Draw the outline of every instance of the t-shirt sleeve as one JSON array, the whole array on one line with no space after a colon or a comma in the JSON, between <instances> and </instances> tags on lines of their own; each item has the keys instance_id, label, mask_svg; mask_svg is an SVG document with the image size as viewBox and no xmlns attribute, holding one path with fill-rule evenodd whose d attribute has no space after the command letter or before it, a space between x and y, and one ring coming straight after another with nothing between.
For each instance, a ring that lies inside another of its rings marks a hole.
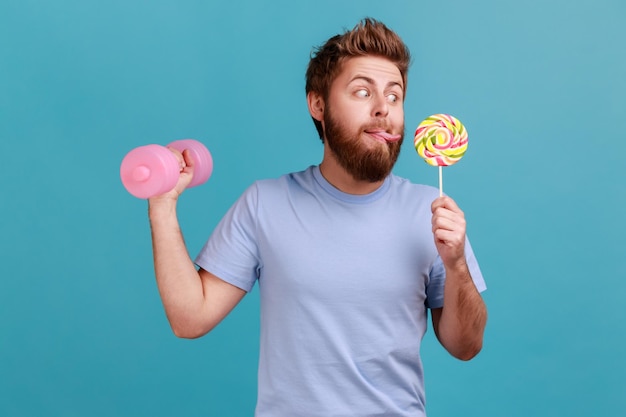
<instances>
[{"instance_id":1,"label":"t-shirt sleeve","mask_svg":"<svg viewBox=\"0 0 626 417\"><path fill-rule=\"evenodd\" d=\"M438 255L431 269L429 277L429 281L426 287L426 306L431 309L443 307L445 275L445 270L441 259ZM482 273L470 244L469 239L466 238L465 248L467 264L473 281L478 291L483 292L487 288Z\"/></svg>"},{"instance_id":2,"label":"t-shirt sleeve","mask_svg":"<svg viewBox=\"0 0 626 417\"><path fill-rule=\"evenodd\" d=\"M260 262L256 236L256 210L258 198L258 190L256 185L252 185L242 195L229 210L219 223L195 259L196 265L210 272L222 280L248 292L252 289L258 277Z\"/></svg>"}]
</instances>

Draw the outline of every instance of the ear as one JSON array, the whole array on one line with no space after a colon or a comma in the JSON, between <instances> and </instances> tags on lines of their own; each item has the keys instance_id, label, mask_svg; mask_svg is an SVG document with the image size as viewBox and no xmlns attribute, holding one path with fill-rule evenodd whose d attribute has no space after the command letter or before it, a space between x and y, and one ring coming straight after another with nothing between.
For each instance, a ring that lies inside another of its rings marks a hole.
<instances>
[{"instance_id":1,"label":"ear","mask_svg":"<svg viewBox=\"0 0 626 417\"><path fill-rule=\"evenodd\" d=\"M317 121L322 122L324 114L325 105L324 101L322 97L319 93L313 92L312 91L307 94L307 100L309 111L312 117Z\"/></svg>"}]
</instances>

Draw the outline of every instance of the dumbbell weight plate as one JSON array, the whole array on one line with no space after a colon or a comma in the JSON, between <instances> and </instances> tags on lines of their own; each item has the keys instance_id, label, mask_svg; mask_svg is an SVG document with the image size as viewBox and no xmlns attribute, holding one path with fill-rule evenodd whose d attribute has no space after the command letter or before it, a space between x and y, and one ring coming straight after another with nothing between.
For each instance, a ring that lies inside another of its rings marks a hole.
<instances>
[{"instance_id":1,"label":"dumbbell weight plate","mask_svg":"<svg viewBox=\"0 0 626 417\"><path fill-rule=\"evenodd\" d=\"M134 149L127 154L122 161L120 169L120 174L122 182L129 193L138 198L145 199L165 193L171 190L175 187L179 177L180 171L180 166L178 161L169 149L159 145L146 145Z\"/></svg>"},{"instance_id":2,"label":"dumbbell weight plate","mask_svg":"<svg viewBox=\"0 0 626 417\"><path fill-rule=\"evenodd\" d=\"M173 142L167 145L181 152L186 149L188 149L194 162L194 171L193 178L188 187L193 187L202 184L208 180L212 173L213 167L213 162L211 154L205 146L199 141L192 139L181 139Z\"/></svg>"}]
</instances>

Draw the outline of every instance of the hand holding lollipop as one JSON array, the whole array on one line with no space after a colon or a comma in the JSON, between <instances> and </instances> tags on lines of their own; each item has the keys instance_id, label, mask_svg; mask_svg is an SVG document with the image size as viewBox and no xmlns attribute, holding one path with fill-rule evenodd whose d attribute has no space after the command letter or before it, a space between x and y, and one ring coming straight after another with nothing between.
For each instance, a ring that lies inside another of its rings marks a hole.
<instances>
[{"instance_id":1,"label":"hand holding lollipop","mask_svg":"<svg viewBox=\"0 0 626 417\"><path fill-rule=\"evenodd\" d=\"M461 122L453 116L445 114L435 114L422 121L418 126L415 133L414 144L417 152L430 165L439 167L439 182L440 196L443 195L442 176L442 167L452 165L462 158L467 149L468 141L467 131Z\"/></svg>"}]
</instances>

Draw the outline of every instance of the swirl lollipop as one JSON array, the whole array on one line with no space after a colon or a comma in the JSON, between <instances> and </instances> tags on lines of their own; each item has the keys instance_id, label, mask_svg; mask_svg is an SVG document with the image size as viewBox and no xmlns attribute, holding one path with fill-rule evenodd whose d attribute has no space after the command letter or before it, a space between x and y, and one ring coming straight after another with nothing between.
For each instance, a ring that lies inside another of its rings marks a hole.
<instances>
[{"instance_id":1,"label":"swirl lollipop","mask_svg":"<svg viewBox=\"0 0 626 417\"><path fill-rule=\"evenodd\" d=\"M418 126L415 133L414 142L417 153L430 165L439 167L439 181L440 197L443 193L442 180L442 167L452 165L459 161L466 152L468 143L468 137L466 129L460 121L451 115L443 114L435 114L422 121Z\"/></svg>"}]
</instances>

